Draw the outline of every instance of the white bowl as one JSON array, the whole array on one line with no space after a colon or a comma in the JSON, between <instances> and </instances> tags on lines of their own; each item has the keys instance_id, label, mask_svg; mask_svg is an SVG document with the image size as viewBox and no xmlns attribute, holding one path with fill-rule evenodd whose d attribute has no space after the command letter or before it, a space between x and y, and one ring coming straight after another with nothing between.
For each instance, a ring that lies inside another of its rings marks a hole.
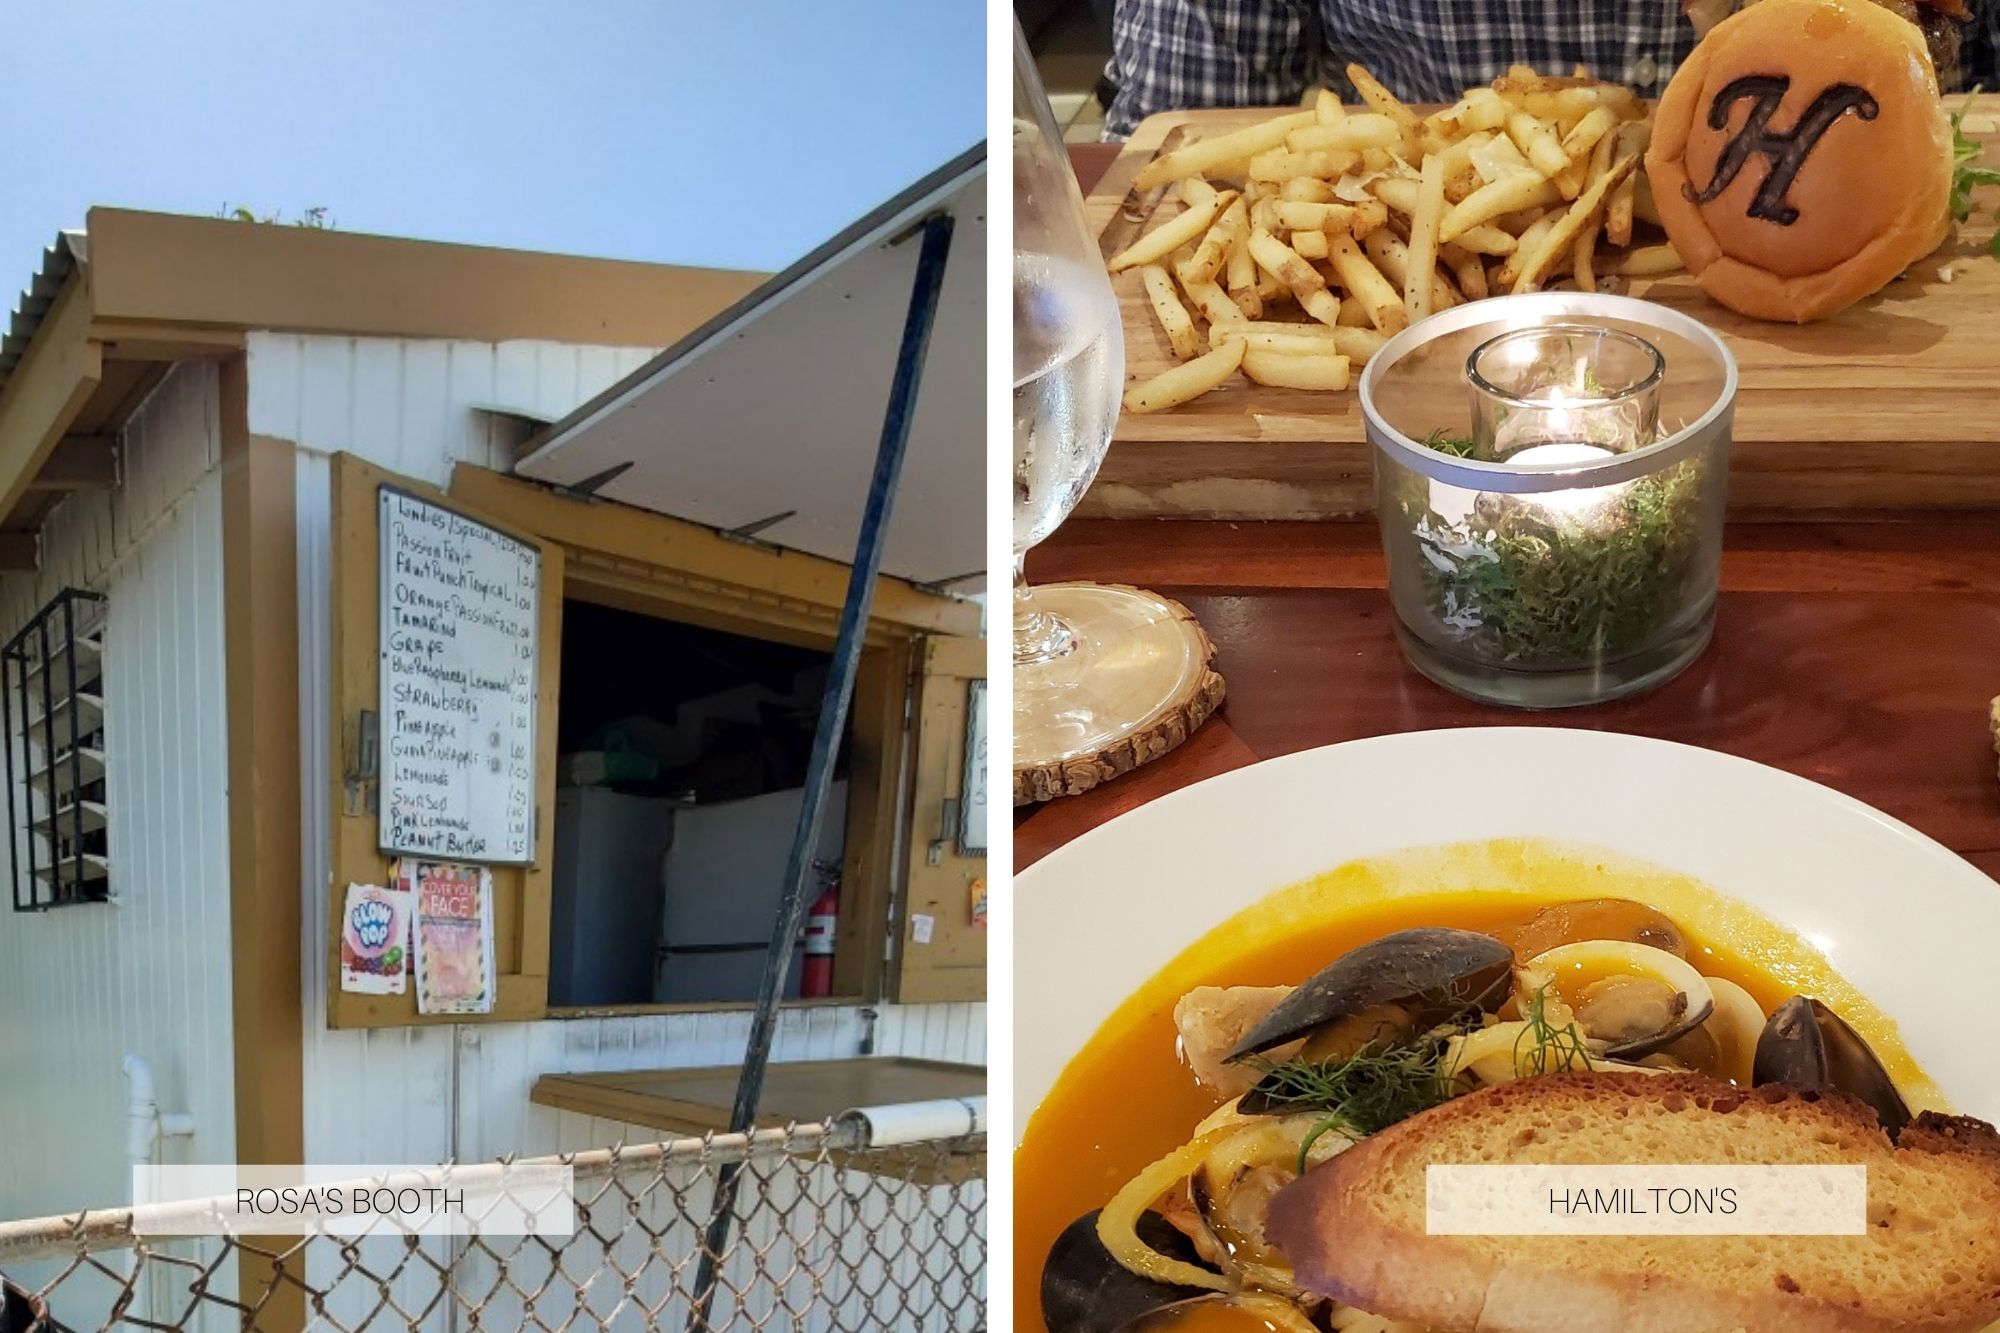
<instances>
[{"instance_id":1,"label":"white bowl","mask_svg":"<svg viewBox=\"0 0 2000 1333\"><path fill-rule=\"evenodd\" d=\"M1273 892L1357 859L1446 842L1523 837L1599 846L1696 878L1811 942L1841 976L1898 1024L1907 1049L1958 1111L2000 1118L2000 1062L1984 1029L2000 936L2000 886L1935 841L1857 801L1803 778L1717 752L1634 736L1569 729L1509 727L1405 733L1299 752L1220 776L1160 798L1094 830L1016 877L1015 1096L1017 1137L1062 1070L1106 1018L1141 985L1209 930Z\"/></svg>"}]
</instances>

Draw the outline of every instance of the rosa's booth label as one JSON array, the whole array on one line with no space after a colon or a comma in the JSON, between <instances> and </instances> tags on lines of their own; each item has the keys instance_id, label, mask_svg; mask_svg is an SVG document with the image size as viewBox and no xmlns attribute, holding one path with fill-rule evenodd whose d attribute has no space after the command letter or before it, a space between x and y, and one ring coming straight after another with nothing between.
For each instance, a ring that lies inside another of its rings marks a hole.
<instances>
[{"instance_id":1,"label":"rosa's booth label","mask_svg":"<svg viewBox=\"0 0 2000 1333\"><path fill-rule=\"evenodd\" d=\"M351 884L347 887L341 939L341 989L346 992L389 995L405 993L409 943L409 894L377 885Z\"/></svg>"},{"instance_id":2,"label":"rosa's booth label","mask_svg":"<svg viewBox=\"0 0 2000 1333\"><path fill-rule=\"evenodd\" d=\"M565 1237L575 1234L574 1169L560 1165L490 1163L470 1166L242 1165L134 1166L132 1231L137 1236L288 1235L316 1234L347 1237L420 1235Z\"/></svg>"},{"instance_id":3,"label":"rosa's booth label","mask_svg":"<svg viewBox=\"0 0 2000 1333\"><path fill-rule=\"evenodd\" d=\"M1431 1235L1558 1235L1571 1236L1650 1235L1859 1236L1867 1234L1867 1168L1859 1165L1432 1165L1426 1168L1426 1232Z\"/></svg>"}]
</instances>

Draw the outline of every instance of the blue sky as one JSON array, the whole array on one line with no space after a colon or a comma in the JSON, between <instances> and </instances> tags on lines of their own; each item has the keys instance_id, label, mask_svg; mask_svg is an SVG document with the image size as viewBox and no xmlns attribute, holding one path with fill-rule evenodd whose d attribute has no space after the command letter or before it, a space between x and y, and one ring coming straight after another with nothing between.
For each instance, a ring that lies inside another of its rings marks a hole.
<instances>
[{"instance_id":1,"label":"blue sky","mask_svg":"<svg viewBox=\"0 0 2000 1333\"><path fill-rule=\"evenodd\" d=\"M58 228L80 225L92 203L213 215L226 203L292 216L320 204L347 230L655 261L775 270L984 134L984 4L979 0L590 0L483 0L482 4L394 0L183 0L169 5L113 0L0 0L0 315L7 309Z\"/></svg>"}]
</instances>

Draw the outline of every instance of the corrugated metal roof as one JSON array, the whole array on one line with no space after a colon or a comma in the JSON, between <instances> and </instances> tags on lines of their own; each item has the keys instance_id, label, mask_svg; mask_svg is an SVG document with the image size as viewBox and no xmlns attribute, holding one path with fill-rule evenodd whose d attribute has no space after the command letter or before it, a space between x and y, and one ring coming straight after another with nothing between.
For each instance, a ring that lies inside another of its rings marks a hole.
<instances>
[{"instance_id":1,"label":"corrugated metal roof","mask_svg":"<svg viewBox=\"0 0 2000 1333\"><path fill-rule=\"evenodd\" d=\"M0 390L4 387L71 272L87 261L87 237L83 231L63 231L44 252L42 264L27 286L14 309L4 334L0 334Z\"/></svg>"}]
</instances>

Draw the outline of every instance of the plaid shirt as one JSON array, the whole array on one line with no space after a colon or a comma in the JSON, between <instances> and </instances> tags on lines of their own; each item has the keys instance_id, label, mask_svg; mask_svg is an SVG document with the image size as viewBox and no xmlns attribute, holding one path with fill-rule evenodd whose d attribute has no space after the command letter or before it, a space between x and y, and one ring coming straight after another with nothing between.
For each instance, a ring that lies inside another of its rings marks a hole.
<instances>
[{"instance_id":1,"label":"plaid shirt","mask_svg":"<svg viewBox=\"0 0 2000 1333\"><path fill-rule=\"evenodd\" d=\"M1449 103L1520 62L1546 74L1567 74L1579 63L1599 77L1627 83L1645 95L1657 95L1695 42L1691 25L1681 17L1679 0L1116 0L1110 76L1118 91L1107 116L1106 137L1125 137L1149 114L1186 107L1294 105L1307 88L1321 83L1354 98L1342 72L1349 61L1362 64L1405 101ZM2000 2L1983 0L1980 16L1966 33L1962 60L1967 80L1992 88Z\"/></svg>"}]
</instances>

